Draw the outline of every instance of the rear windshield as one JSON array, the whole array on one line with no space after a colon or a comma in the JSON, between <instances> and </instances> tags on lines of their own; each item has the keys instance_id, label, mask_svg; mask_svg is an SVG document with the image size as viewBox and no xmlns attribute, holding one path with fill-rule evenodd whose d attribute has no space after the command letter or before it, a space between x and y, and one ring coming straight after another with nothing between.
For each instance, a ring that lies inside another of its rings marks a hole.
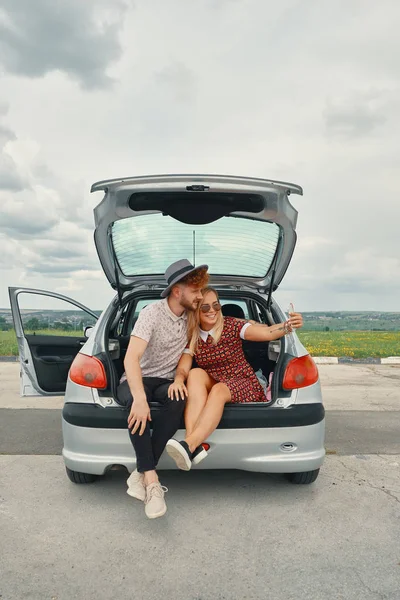
<instances>
[{"instance_id":1,"label":"rear windshield","mask_svg":"<svg viewBox=\"0 0 400 600\"><path fill-rule=\"evenodd\" d=\"M223 275L257 277L263 278L269 270L277 247L279 236L279 226L274 223L234 217L223 217L212 223L204 225L189 225L178 221L169 216L158 213L122 219L112 224L112 239L116 256L122 272L127 276L162 274L170 264L185 257L195 265L208 264L210 272L215 275Z\"/></svg>"}]
</instances>

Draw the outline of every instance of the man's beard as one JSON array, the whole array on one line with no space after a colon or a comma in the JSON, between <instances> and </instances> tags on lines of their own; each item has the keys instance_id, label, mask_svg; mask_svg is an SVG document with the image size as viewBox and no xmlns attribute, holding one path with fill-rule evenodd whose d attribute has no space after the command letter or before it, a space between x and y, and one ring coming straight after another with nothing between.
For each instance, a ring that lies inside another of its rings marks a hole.
<instances>
[{"instance_id":1,"label":"man's beard","mask_svg":"<svg viewBox=\"0 0 400 600\"><path fill-rule=\"evenodd\" d=\"M180 305L187 310L194 311L196 310L198 305L198 301L194 301L190 302L183 296L182 297L180 300Z\"/></svg>"}]
</instances>

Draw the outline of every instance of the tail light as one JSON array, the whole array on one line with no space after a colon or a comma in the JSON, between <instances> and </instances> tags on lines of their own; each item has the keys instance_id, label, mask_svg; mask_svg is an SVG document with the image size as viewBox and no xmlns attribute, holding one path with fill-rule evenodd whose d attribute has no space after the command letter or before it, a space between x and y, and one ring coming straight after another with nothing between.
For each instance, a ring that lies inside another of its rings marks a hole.
<instances>
[{"instance_id":1,"label":"tail light","mask_svg":"<svg viewBox=\"0 0 400 600\"><path fill-rule=\"evenodd\" d=\"M283 387L285 390L289 390L301 388L309 386L317 382L318 378L318 368L310 355L306 355L301 357L290 360L286 368L283 380Z\"/></svg>"},{"instance_id":2,"label":"tail light","mask_svg":"<svg viewBox=\"0 0 400 600\"><path fill-rule=\"evenodd\" d=\"M69 374L70 379L75 383L83 386L101 389L107 388L107 379L103 363L97 358L80 353L78 353L75 358L71 366Z\"/></svg>"}]
</instances>

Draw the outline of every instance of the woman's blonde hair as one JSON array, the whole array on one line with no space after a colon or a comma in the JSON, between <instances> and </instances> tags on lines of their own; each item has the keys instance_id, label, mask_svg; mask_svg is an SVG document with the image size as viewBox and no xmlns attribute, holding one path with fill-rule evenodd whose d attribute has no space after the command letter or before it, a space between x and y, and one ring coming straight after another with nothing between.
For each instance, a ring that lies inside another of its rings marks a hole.
<instances>
[{"instance_id":1,"label":"woman's blonde hair","mask_svg":"<svg viewBox=\"0 0 400 600\"><path fill-rule=\"evenodd\" d=\"M188 312L188 329L189 351L193 356L198 351L198 347L200 335L200 313L201 301L196 310ZM213 328L213 343L217 344L220 339L223 330L224 322L222 311L218 311L216 324ZM219 296L217 291L211 287L207 287L202 290L203 298L208 292L213 292L216 296L219 302Z\"/></svg>"}]
</instances>

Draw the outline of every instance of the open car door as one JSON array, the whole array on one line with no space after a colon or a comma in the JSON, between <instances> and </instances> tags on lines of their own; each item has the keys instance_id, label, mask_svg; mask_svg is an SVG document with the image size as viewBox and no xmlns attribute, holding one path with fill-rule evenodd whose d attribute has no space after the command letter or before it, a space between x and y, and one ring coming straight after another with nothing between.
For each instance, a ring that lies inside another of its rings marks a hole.
<instances>
[{"instance_id":1,"label":"open car door","mask_svg":"<svg viewBox=\"0 0 400 600\"><path fill-rule=\"evenodd\" d=\"M98 317L96 313L73 299L48 291L25 288L9 288L10 303L17 341L21 368L20 376L21 396L64 396L69 369L76 355L87 339L84 333L84 329L95 324Z\"/></svg>"}]
</instances>

